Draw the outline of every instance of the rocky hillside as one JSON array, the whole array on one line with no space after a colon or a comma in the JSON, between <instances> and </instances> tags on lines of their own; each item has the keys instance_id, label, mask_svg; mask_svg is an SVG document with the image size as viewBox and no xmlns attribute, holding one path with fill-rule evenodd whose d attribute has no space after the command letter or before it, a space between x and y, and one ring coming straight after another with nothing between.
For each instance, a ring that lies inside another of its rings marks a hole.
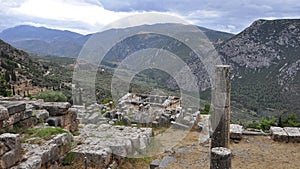
<instances>
[{"instance_id":1,"label":"rocky hillside","mask_svg":"<svg viewBox=\"0 0 300 169\"><path fill-rule=\"evenodd\" d=\"M57 89L60 88L62 83L70 82L71 73L69 74L65 67L57 65L53 65L52 63L42 62L36 60L31 58L26 52L17 49L8 44L1 40L0 41L0 69L2 74L5 81L9 86L8 89L12 91L14 87L14 94L23 95L27 96L33 94L33 95L40 91L43 88L53 88Z\"/></svg>"},{"instance_id":2,"label":"rocky hillside","mask_svg":"<svg viewBox=\"0 0 300 169\"><path fill-rule=\"evenodd\" d=\"M281 110L281 113L286 111L300 114L299 110L300 94L300 19L289 19L285 20L257 20L249 27L237 35L224 42L216 48L221 55L233 68L232 73L234 78L232 87L233 93L233 100L255 111L261 111L265 108L273 108Z\"/></svg>"}]
</instances>

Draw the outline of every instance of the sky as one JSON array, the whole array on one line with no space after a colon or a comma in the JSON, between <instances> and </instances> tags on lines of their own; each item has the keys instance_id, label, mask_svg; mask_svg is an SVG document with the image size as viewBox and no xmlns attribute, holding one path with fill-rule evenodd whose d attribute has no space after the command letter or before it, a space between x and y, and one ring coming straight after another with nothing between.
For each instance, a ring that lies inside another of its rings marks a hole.
<instances>
[{"instance_id":1,"label":"sky","mask_svg":"<svg viewBox=\"0 0 300 169\"><path fill-rule=\"evenodd\" d=\"M42 26L55 29L68 30L84 34L97 32L110 23L126 17L138 14L150 13L171 15L182 19L189 23L211 29L233 33L239 33L257 19L265 19L300 18L300 5L299 0L208 0L0 0L0 32L7 28L26 24L36 26Z\"/></svg>"}]
</instances>

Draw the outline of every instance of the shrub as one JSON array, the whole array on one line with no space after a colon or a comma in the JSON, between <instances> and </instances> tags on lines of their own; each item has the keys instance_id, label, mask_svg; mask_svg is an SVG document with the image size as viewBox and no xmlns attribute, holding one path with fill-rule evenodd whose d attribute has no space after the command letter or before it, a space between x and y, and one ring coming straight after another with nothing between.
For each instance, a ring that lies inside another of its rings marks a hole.
<instances>
[{"instance_id":1,"label":"shrub","mask_svg":"<svg viewBox=\"0 0 300 169\"><path fill-rule=\"evenodd\" d=\"M66 102L67 100L67 98L62 92L50 90L45 91L40 93L39 94L36 98L38 99L42 99L47 102Z\"/></svg>"},{"instance_id":2,"label":"shrub","mask_svg":"<svg viewBox=\"0 0 300 169\"><path fill-rule=\"evenodd\" d=\"M274 117L273 118L273 115L271 119L266 119L264 118L258 122L254 121L246 126L249 128L254 128L264 130L269 130L271 126L277 126L277 123Z\"/></svg>"},{"instance_id":3,"label":"shrub","mask_svg":"<svg viewBox=\"0 0 300 169\"><path fill-rule=\"evenodd\" d=\"M297 115L295 114L290 114L286 119L282 120L282 123L283 127L300 127L300 123L297 119Z\"/></svg>"}]
</instances>

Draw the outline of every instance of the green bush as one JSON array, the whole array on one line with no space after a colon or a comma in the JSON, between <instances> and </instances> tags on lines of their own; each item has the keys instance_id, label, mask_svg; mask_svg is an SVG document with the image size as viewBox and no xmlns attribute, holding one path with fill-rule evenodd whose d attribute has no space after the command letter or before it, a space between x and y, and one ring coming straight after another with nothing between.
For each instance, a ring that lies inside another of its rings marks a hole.
<instances>
[{"instance_id":1,"label":"green bush","mask_svg":"<svg viewBox=\"0 0 300 169\"><path fill-rule=\"evenodd\" d=\"M282 127L300 127L300 123L297 119L297 115L295 114L290 114L286 119L282 120Z\"/></svg>"},{"instance_id":2,"label":"green bush","mask_svg":"<svg viewBox=\"0 0 300 169\"><path fill-rule=\"evenodd\" d=\"M66 102L67 100L67 98L62 92L50 90L45 91L40 93L39 94L36 98L38 99L42 99L47 102Z\"/></svg>"},{"instance_id":3,"label":"green bush","mask_svg":"<svg viewBox=\"0 0 300 169\"><path fill-rule=\"evenodd\" d=\"M271 119L266 119L264 118L258 122L254 121L246 126L249 128L254 128L264 130L269 130L271 126L277 126L277 123L274 117L273 118L273 115Z\"/></svg>"}]
</instances>

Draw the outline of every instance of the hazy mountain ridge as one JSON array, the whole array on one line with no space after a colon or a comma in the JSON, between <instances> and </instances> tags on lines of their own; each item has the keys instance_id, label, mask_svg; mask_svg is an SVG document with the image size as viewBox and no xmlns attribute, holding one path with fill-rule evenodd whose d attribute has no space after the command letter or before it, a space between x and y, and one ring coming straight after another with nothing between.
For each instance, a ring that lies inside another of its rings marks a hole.
<instances>
[{"instance_id":1,"label":"hazy mountain ridge","mask_svg":"<svg viewBox=\"0 0 300 169\"><path fill-rule=\"evenodd\" d=\"M68 31L64 31L46 28L44 27L37 27L26 25L21 25L11 28L5 30L0 33L0 39L1 39L20 49L30 52L35 53L47 55L65 56L70 57L77 57L83 45L86 41L90 35L85 36L74 32Z\"/></svg>"},{"instance_id":2,"label":"hazy mountain ridge","mask_svg":"<svg viewBox=\"0 0 300 169\"><path fill-rule=\"evenodd\" d=\"M37 27L25 25L15 27L11 28L5 30L0 33L0 38L14 46L23 50L30 52L47 55L63 56L68 57L77 57L81 49L90 36L94 34L87 35L83 35L76 33L68 31L63 31L45 28L43 27ZM208 28L199 27L200 30L204 32L211 41L215 42L219 42L229 38L233 34L207 29ZM145 25L134 27L132 27L121 29L125 31L130 31L138 29L142 29L145 27L155 27L155 29L166 26L171 24L157 24L153 25ZM120 29L112 29L107 31L103 32L112 37L114 32ZM159 41L161 36L157 34L155 42ZM146 40L143 44L147 44L151 43Z\"/></svg>"}]
</instances>

